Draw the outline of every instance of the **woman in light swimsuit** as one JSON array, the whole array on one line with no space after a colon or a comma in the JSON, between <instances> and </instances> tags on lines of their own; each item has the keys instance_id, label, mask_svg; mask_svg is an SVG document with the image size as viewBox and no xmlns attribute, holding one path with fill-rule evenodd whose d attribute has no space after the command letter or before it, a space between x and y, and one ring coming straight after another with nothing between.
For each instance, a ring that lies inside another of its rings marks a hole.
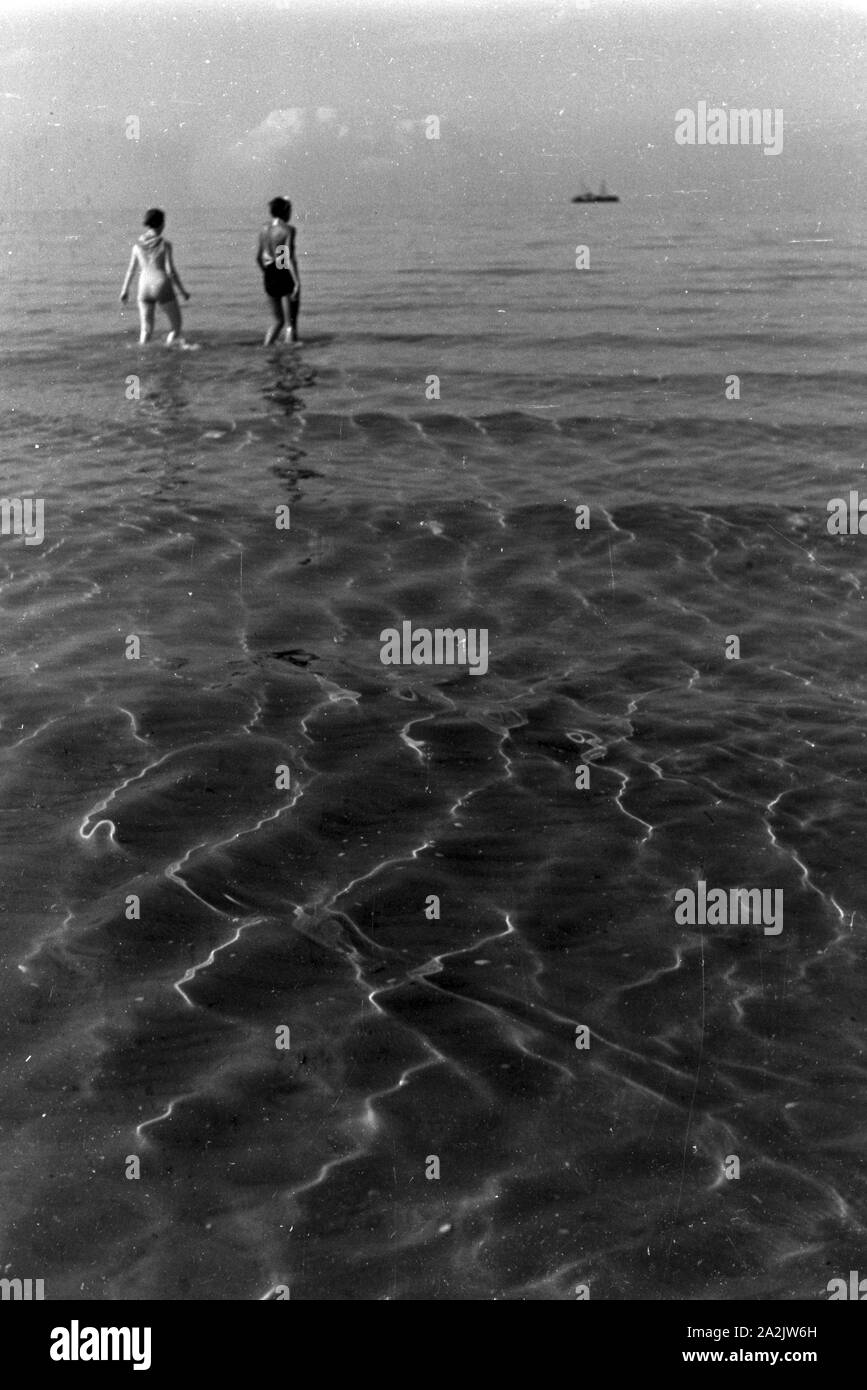
<instances>
[{"instance_id":1,"label":"woman in light swimsuit","mask_svg":"<svg viewBox=\"0 0 867 1390\"><path fill-rule=\"evenodd\" d=\"M185 346L181 333L182 320L180 307L174 292L175 284L188 302L190 296L183 286L174 264L171 244L162 237L166 217L161 209L149 209L144 218L145 231L134 245L129 266L120 295L121 302L126 303L130 283L135 270L139 269L138 302L141 323L140 344L147 344L153 332L156 305L160 303L169 320L170 328L166 341L168 346L175 343Z\"/></svg>"},{"instance_id":2,"label":"woman in light swimsuit","mask_svg":"<svg viewBox=\"0 0 867 1390\"><path fill-rule=\"evenodd\" d=\"M269 347L284 331L286 343L298 342L297 323L300 304L300 282L295 252L295 228L289 225L293 207L287 198L278 197L271 200L269 208L273 221L260 232L257 249L256 260L263 273L265 292L270 301L274 322L266 334L264 345Z\"/></svg>"}]
</instances>

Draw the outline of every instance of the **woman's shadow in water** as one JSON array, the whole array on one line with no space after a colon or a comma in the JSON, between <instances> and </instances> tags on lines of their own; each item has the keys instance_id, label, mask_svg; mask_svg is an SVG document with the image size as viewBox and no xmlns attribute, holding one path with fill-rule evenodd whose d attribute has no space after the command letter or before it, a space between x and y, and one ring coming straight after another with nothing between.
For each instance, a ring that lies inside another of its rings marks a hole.
<instances>
[{"instance_id":1,"label":"woman's shadow in water","mask_svg":"<svg viewBox=\"0 0 867 1390\"><path fill-rule=\"evenodd\" d=\"M297 418L307 407L299 392L316 384L316 370L305 365L295 353L287 354L285 350L276 347L268 351L261 383L261 392L265 405L265 418L278 432L279 459L272 467L272 472L287 488L289 500L294 502L300 495L299 482L306 478L322 476L317 471L300 465L300 461L308 455L296 442L302 422Z\"/></svg>"},{"instance_id":2,"label":"woman's shadow in water","mask_svg":"<svg viewBox=\"0 0 867 1390\"><path fill-rule=\"evenodd\" d=\"M189 484L188 470L197 460L189 456L199 435L199 428L191 412L191 389L185 372L180 368L178 351L149 347L140 369L140 407L143 419L145 441L159 451L157 499L164 488Z\"/></svg>"},{"instance_id":3,"label":"woman's shadow in water","mask_svg":"<svg viewBox=\"0 0 867 1390\"><path fill-rule=\"evenodd\" d=\"M190 404L189 389L183 371L179 371L178 353L165 350L159 354L152 350L147 361L147 374L142 370L142 401L146 408L151 421L159 433L163 432L159 427L165 424L172 426L182 423Z\"/></svg>"}]
</instances>

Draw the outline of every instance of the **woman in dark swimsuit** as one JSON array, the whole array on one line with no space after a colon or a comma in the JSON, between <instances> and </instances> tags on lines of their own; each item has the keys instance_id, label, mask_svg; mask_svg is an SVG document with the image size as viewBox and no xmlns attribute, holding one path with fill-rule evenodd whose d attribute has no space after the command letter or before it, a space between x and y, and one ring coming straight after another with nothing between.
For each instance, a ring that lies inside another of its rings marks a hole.
<instances>
[{"instance_id":1,"label":"woman in dark swimsuit","mask_svg":"<svg viewBox=\"0 0 867 1390\"><path fill-rule=\"evenodd\" d=\"M292 210L290 201L283 198L274 198L268 206L273 221L260 232L256 260L263 272L265 292L269 299L275 322L268 330L264 342L265 346L272 344L284 330L286 343L297 342L297 323L300 304L300 283L295 253L295 228L289 225Z\"/></svg>"}]
</instances>

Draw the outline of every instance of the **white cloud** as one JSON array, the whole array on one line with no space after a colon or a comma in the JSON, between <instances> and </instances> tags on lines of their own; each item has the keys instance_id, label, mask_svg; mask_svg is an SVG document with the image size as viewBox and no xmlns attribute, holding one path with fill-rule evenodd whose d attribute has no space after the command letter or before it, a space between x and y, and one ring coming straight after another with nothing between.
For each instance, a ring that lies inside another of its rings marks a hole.
<instances>
[{"instance_id":1,"label":"white cloud","mask_svg":"<svg viewBox=\"0 0 867 1390\"><path fill-rule=\"evenodd\" d=\"M243 136L231 147L234 154L254 160L280 150L292 144L302 136L306 126L306 116L303 108L287 108L273 110L260 124Z\"/></svg>"},{"instance_id":2,"label":"white cloud","mask_svg":"<svg viewBox=\"0 0 867 1390\"><path fill-rule=\"evenodd\" d=\"M321 149L324 142L342 141L351 134L349 125L340 122L338 109L330 106L320 106L315 108L288 108L274 110L254 128L246 133L232 145L229 152L236 160L258 162L278 153L305 138Z\"/></svg>"}]
</instances>

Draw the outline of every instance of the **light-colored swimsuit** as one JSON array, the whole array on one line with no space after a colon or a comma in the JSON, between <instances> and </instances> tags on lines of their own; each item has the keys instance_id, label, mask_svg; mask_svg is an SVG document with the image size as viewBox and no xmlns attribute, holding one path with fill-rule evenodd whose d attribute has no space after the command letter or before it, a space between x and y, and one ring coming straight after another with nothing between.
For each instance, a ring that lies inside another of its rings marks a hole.
<instances>
[{"instance_id":1,"label":"light-colored swimsuit","mask_svg":"<svg viewBox=\"0 0 867 1390\"><path fill-rule=\"evenodd\" d=\"M172 281L166 266L166 257L171 251L170 244L165 241L162 236L151 232L147 232L139 238L135 248L138 254L139 266L138 299L147 303L165 304L176 299Z\"/></svg>"}]
</instances>

